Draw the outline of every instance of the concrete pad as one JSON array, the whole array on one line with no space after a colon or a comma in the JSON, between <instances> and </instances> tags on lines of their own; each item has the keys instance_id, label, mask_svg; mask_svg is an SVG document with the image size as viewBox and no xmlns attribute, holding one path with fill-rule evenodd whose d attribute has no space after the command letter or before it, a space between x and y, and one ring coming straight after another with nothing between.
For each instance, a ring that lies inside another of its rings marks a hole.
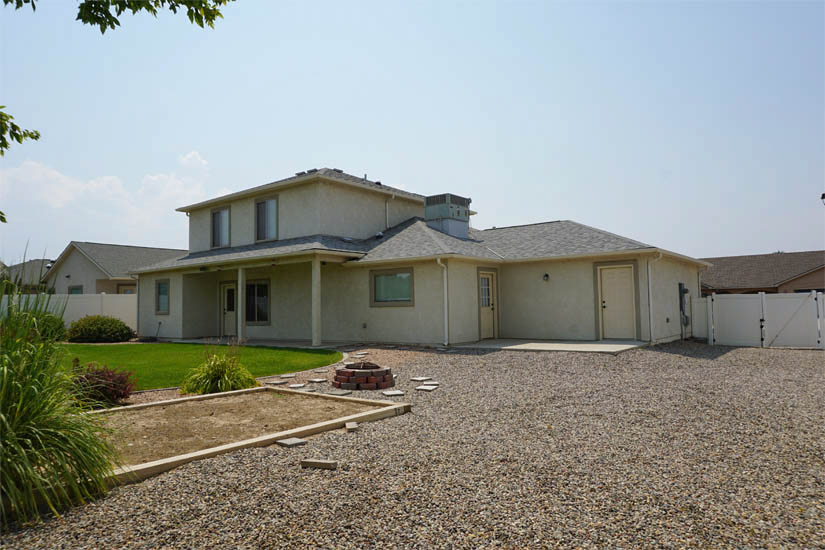
<instances>
[{"instance_id":1,"label":"concrete pad","mask_svg":"<svg viewBox=\"0 0 825 550\"><path fill-rule=\"evenodd\" d=\"M420 382L428 381L432 379L431 377L420 376L418 377L413 377L410 379L411 381Z\"/></svg>"},{"instance_id":2,"label":"concrete pad","mask_svg":"<svg viewBox=\"0 0 825 550\"><path fill-rule=\"evenodd\" d=\"M401 390L389 390L387 391L383 391L382 394L386 396L402 396L406 393L405 392Z\"/></svg>"},{"instance_id":3,"label":"concrete pad","mask_svg":"<svg viewBox=\"0 0 825 550\"><path fill-rule=\"evenodd\" d=\"M421 391L431 392L439 388L437 387L439 386L425 385L421 385L423 386L418 386L414 389Z\"/></svg>"},{"instance_id":4,"label":"concrete pad","mask_svg":"<svg viewBox=\"0 0 825 550\"><path fill-rule=\"evenodd\" d=\"M337 461L316 459L305 459L301 460L300 464L302 468L312 468L321 469L336 470L338 465Z\"/></svg>"},{"instance_id":5,"label":"concrete pad","mask_svg":"<svg viewBox=\"0 0 825 550\"><path fill-rule=\"evenodd\" d=\"M301 383L296 383L298 384L290 384L288 387L291 389L297 389L305 387L305 384Z\"/></svg>"},{"instance_id":6,"label":"concrete pad","mask_svg":"<svg viewBox=\"0 0 825 550\"><path fill-rule=\"evenodd\" d=\"M289 374L283 374L279 376L280 378L284 379L291 378L295 378L296 375L293 373Z\"/></svg>"},{"instance_id":7,"label":"concrete pad","mask_svg":"<svg viewBox=\"0 0 825 550\"><path fill-rule=\"evenodd\" d=\"M309 379L308 382L313 383L318 383L327 382L327 379L325 378L311 378L313 379Z\"/></svg>"},{"instance_id":8,"label":"concrete pad","mask_svg":"<svg viewBox=\"0 0 825 550\"><path fill-rule=\"evenodd\" d=\"M575 341L567 340L530 340L508 339L491 339L457 346L455 347L465 349L511 350L520 351L557 351L617 354L632 349L647 345L647 342L632 340Z\"/></svg>"},{"instance_id":9,"label":"concrete pad","mask_svg":"<svg viewBox=\"0 0 825 550\"><path fill-rule=\"evenodd\" d=\"M307 440L299 438L294 437L278 440L275 443L280 446L290 448L305 445L307 442Z\"/></svg>"},{"instance_id":10,"label":"concrete pad","mask_svg":"<svg viewBox=\"0 0 825 550\"><path fill-rule=\"evenodd\" d=\"M348 422L345 424L345 428L346 432L353 432L358 430L360 425L356 422Z\"/></svg>"},{"instance_id":11,"label":"concrete pad","mask_svg":"<svg viewBox=\"0 0 825 550\"><path fill-rule=\"evenodd\" d=\"M331 391L327 392L328 395L337 396L344 396L351 395L353 391L340 389L336 389Z\"/></svg>"}]
</instances>

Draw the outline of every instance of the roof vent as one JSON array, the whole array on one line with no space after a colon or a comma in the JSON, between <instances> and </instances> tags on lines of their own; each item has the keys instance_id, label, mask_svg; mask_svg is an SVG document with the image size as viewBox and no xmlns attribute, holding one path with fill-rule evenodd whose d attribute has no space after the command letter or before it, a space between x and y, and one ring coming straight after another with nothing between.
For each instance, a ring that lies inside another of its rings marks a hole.
<instances>
[{"instance_id":1,"label":"roof vent","mask_svg":"<svg viewBox=\"0 0 825 550\"><path fill-rule=\"evenodd\" d=\"M317 172L318 172L318 170L317 168L313 168L306 171L307 174L311 174Z\"/></svg>"},{"instance_id":2,"label":"roof vent","mask_svg":"<svg viewBox=\"0 0 825 550\"><path fill-rule=\"evenodd\" d=\"M383 238L384 235L383 232L378 231L380 232L376 233L375 238L379 239Z\"/></svg>"},{"instance_id":3,"label":"roof vent","mask_svg":"<svg viewBox=\"0 0 825 550\"><path fill-rule=\"evenodd\" d=\"M374 183L377 185L381 186L382 185L381 181L375 181Z\"/></svg>"},{"instance_id":4,"label":"roof vent","mask_svg":"<svg viewBox=\"0 0 825 550\"><path fill-rule=\"evenodd\" d=\"M425 218L427 225L437 230L458 238L469 238L469 220L471 199L448 193L426 197L425 204Z\"/></svg>"},{"instance_id":5,"label":"roof vent","mask_svg":"<svg viewBox=\"0 0 825 550\"><path fill-rule=\"evenodd\" d=\"M334 168L332 170L338 173L343 173L343 170L342 169Z\"/></svg>"},{"instance_id":6,"label":"roof vent","mask_svg":"<svg viewBox=\"0 0 825 550\"><path fill-rule=\"evenodd\" d=\"M306 172L304 171L299 171L301 172L296 172L295 175L297 176L301 176L306 174Z\"/></svg>"}]
</instances>

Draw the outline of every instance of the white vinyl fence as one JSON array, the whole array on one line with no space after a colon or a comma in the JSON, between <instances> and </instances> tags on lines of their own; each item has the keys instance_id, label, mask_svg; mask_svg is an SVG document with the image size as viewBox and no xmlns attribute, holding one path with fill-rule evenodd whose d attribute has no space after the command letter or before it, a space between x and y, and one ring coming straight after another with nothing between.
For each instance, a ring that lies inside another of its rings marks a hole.
<instances>
[{"instance_id":1,"label":"white vinyl fence","mask_svg":"<svg viewBox=\"0 0 825 550\"><path fill-rule=\"evenodd\" d=\"M121 320L134 330L137 330L137 294L87 294L79 295L55 294L49 296L49 309L54 312L58 312L63 307L63 318L66 328L74 321L88 315L105 315L117 318ZM0 309L5 310L7 303L8 297L4 296L0 305ZM33 295L23 295L19 298L24 300L33 298Z\"/></svg>"},{"instance_id":2,"label":"white vinyl fence","mask_svg":"<svg viewBox=\"0 0 825 550\"><path fill-rule=\"evenodd\" d=\"M707 339L710 344L737 346L766 347L825 348L823 333L825 329L825 300L822 293L809 293L757 294L728 294L692 299L693 325L693 336Z\"/></svg>"}]
</instances>

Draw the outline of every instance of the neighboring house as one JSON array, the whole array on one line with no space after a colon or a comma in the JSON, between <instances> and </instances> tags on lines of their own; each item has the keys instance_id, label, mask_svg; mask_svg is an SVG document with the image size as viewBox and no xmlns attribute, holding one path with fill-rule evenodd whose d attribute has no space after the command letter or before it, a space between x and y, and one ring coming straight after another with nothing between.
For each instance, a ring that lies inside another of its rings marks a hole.
<instances>
[{"instance_id":1,"label":"neighboring house","mask_svg":"<svg viewBox=\"0 0 825 550\"><path fill-rule=\"evenodd\" d=\"M155 263L185 254L186 250L71 241L50 268L43 280L45 284L57 294L136 294L136 280L129 272L143 265Z\"/></svg>"},{"instance_id":2,"label":"neighboring house","mask_svg":"<svg viewBox=\"0 0 825 550\"><path fill-rule=\"evenodd\" d=\"M41 290L40 283L41 279L46 275L54 260L46 259L34 259L8 266L3 265L0 268L0 278L6 279L14 282L21 286L22 292L37 292Z\"/></svg>"},{"instance_id":3,"label":"neighboring house","mask_svg":"<svg viewBox=\"0 0 825 550\"><path fill-rule=\"evenodd\" d=\"M761 292L772 293L809 292L813 290L825 293L825 250L797 252L779 252L768 254L705 258L712 266L702 273L702 291L705 296L714 293L754 293Z\"/></svg>"},{"instance_id":4,"label":"neighboring house","mask_svg":"<svg viewBox=\"0 0 825 550\"><path fill-rule=\"evenodd\" d=\"M449 194L427 197L327 168L299 173L292 177L177 209L189 216L189 253L134 271L139 277L138 332L167 338L233 336L251 339L330 341L440 344L470 342L486 338L671 340L690 333L688 310L680 311L680 283L690 294L681 293L683 305L699 294L699 270L704 262L571 221L559 221L479 231L469 227L470 200Z\"/></svg>"}]
</instances>

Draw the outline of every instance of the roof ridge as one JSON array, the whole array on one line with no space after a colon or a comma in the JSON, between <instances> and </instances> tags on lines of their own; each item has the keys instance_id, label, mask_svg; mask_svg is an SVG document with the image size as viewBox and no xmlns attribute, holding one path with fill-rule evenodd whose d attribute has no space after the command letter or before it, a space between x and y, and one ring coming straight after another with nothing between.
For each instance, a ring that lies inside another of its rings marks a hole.
<instances>
[{"instance_id":1,"label":"roof ridge","mask_svg":"<svg viewBox=\"0 0 825 550\"><path fill-rule=\"evenodd\" d=\"M121 247L140 248L158 250L188 251L188 249L182 249L162 247L154 247L142 245L131 245L111 243L106 243L87 241L74 241L74 240L69 242L72 244L87 244L107 246L116 246Z\"/></svg>"},{"instance_id":2,"label":"roof ridge","mask_svg":"<svg viewBox=\"0 0 825 550\"><path fill-rule=\"evenodd\" d=\"M571 220L564 220L570 223L593 230L599 232L603 234L633 242L641 245L645 247L653 248L657 248L656 246L652 245L627 237L614 233L592 226L587 225L582 223Z\"/></svg>"},{"instance_id":3,"label":"roof ridge","mask_svg":"<svg viewBox=\"0 0 825 550\"><path fill-rule=\"evenodd\" d=\"M423 221L424 225L424 231L437 246L445 253L452 253L452 251L441 241L439 236L435 233L439 233L438 231L432 228Z\"/></svg>"},{"instance_id":4,"label":"roof ridge","mask_svg":"<svg viewBox=\"0 0 825 550\"><path fill-rule=\"evenodd\" d=\"M565 221L572 221L570 220L549 220L551 221L537 222L525 224L520 224L507 226L497 227L495 226L490 228L484 229L477 229L473 228L474 230L483 232L488 231L521 227L533 226L538 225L544 225L554 223L559 223Z\"/></svg>"},{"instance_id":5,"label":"roof ridge","mask_svg":"<svg viewBox=\"0 0 825 550\"><path fill-rule=\"evenodd\" d=\"M739 255L719 256L700 258L704 260L717 259L737 258L760 257L764 257L782 255L801 254L820 253L825 254L825 250L805 250L801 251L784 252L786 251L768 253L756 254L745 254Z\"/></svg>"}]
</instances>

